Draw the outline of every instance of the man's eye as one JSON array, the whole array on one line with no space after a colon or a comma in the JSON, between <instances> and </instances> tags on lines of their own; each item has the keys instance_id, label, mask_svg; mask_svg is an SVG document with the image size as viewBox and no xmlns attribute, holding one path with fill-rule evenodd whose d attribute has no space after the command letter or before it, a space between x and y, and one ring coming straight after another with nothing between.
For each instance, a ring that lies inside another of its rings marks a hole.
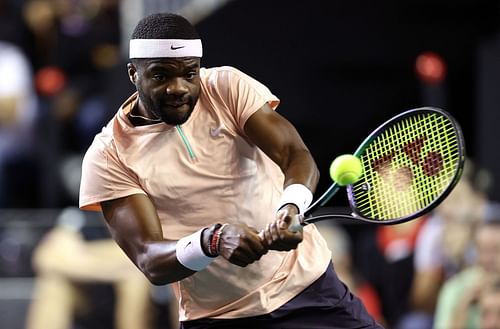
<instances>
[{"instance_id":1,"label":"man's eye","mask_svg":"<svg viewBox=\"0 0 500 329\"><path fill-rule=\"evenodd\" d=\"M164 81L166 79L165 75L161 74L155 74L153 77L154 80L160 81Z\"/></svg>"},{"instance_id":2,"label":"man's eye","mask_svg":"<svg viewBox=\"0 0 500 329\"><path fill-rule=\"evenodd\" d=\"M186 78L189 80L191 80L195 78L196 78L197 74L195 71L191 71L193 72L190 72L186 74Z\"/></svg>"}]
</instances>

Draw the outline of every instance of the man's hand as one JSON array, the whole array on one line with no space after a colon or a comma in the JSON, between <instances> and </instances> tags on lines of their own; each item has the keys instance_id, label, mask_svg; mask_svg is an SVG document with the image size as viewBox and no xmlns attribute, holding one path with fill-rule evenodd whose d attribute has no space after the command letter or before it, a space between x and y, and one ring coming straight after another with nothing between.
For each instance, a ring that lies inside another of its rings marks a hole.
<instances>
[{"instance_id":1,"label":"man's hand","mask_svg":"<svg viewBox=\"0 0 500 329\"><path fill-rule=\"evenodd\" d=\"M298 208L292 204L287 204L278 211L276 216L276 220L266 226L266 227L259 235L266 246L269 250L287 251L296 248L303 238L302 231L292 232L288 229L294 216L298 216Z\"/></svg>"},{"instance_id":2,"label":"man's hand","mask_svg":"<svg viewBox=\"0 0 500 329\"><path fill-rule=\"evenodd\" d=\"M226 225L220 237L219 255L226 259L233 264L244 267L260 259L263 255L267 253L268 249L260 238L257 231L255 229L242 224L237 224L233 225Z\"/></svg>"}]
</instances>

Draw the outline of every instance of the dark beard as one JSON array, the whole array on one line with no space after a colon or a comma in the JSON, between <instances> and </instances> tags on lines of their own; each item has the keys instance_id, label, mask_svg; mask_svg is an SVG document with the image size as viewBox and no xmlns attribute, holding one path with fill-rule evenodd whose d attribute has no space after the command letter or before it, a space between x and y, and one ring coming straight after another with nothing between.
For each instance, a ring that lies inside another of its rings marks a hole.
<instances>
[{"instance_id":1,"label":"dark beard","mask_svg":"<svg viewBox=\"0 0 500 329\"><path fill-rule=\"evenodd\" d=\"M187 112L183 115L181 117L169 115L161 111L161 106L150 98L146 96L142 90L138 89L138 94L141 101L149 113L153 114L154 117L161 119L165 123L169 125L175 126L176 125L180 125L186 122L189 118L194 108L194 103L193 105L191 100L189 103L191 110Z\"/></svg>"}]
</instances>

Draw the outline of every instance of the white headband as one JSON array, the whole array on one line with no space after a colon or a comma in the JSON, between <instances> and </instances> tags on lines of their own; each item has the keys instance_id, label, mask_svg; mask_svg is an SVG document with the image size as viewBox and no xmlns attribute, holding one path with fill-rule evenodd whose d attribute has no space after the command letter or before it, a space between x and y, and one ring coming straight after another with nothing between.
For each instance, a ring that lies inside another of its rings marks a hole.
<instances>
[{"instance_id":1,"label":"white headband","mask_svg":"<svg viewBox=\"0 0 500 329\"><path fill-rule=\"evenodd\" d=\"M202 57L202 44L200 39L130 39L129 58L165 58L188 57Z\"/></svg>"}]
</instances>

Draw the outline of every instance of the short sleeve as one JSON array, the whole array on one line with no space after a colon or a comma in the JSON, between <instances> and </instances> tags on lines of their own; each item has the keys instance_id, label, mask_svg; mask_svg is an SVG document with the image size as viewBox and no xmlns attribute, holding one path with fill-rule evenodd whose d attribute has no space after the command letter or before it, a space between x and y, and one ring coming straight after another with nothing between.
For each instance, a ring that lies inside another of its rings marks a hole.
<instances>
[{"instance_id":1,"label":"short sleeve","mask_svg":"<svg viewBox=\"0 0 500 329\"><path fill-rule=\"evenodd\" d=\"M223 99L223 101L227 106L239 128L243 131L244 126L249 117L262 107L266 103L270 104L271 108L276 109L279 104L279 99L263 84L246 74L232 67L222 67L216 76L212 80L210 84Z\"/></svg>"},{"instance_id":2,"label":"short sleeve","mask_svg":"<svg viewBox=\"0 0 500 329\"><path fill-rule=\"evenodd\" d=\"M85 154L82 165L82 172L79 201L79 207L84 210L101 211L100 202L114 199L136 194L146 194L139 184L135 174L126 168L119 160L115 153L111 151L115 148L111 145L106 147L98 147L99 143L96 139L92 145Z\"/></svg>"}]
</instances>

